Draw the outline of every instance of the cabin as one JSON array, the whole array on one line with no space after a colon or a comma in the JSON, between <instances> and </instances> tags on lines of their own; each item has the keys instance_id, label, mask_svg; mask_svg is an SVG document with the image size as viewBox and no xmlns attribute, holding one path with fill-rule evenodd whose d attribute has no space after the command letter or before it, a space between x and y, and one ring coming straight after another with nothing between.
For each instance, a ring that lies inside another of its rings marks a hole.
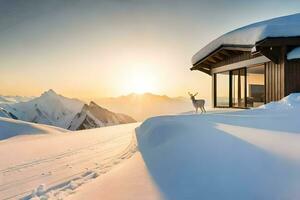
<instances>
[{"instance_id":1,"label":"cabin","mask_svg":"<svg viewBox=\"0 0 300 200\"><path fill-rule=\"evenodd\" d=\"M212 98L214 107L221 107L244 108L256 107L269 102L279 100L293 92L300 92L300 13L288 16L280 17L248 25L225 34L211 42L195 54L192 59L192 66L191 70L198 70L212 77Z\"/></svg>"}]
</instances>

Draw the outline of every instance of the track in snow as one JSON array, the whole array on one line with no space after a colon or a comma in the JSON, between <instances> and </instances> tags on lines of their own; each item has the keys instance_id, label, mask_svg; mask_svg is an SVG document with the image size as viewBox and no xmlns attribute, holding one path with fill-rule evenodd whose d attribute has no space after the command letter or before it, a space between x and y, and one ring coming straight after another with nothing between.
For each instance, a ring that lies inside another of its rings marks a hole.
<instances>
[{"instance_id":1,"label":"track in snow","mask_svg":"<svg viewBox=\"0 0 300 200\"><path fill-rule=\"evenodd\" d=\"M45 184L43 191L37 196L42 196L56 198L60 198L73 192L73 190L82 184L108 171L115 165L132 156L136 149L136 141L133 127L132 132L127 132L123 134L117 134L107 140L103 141L101 139L86 146L71 150L68 150L52 156L40 158L33 161L18 164L4 169L0 169L0 199L30 199L32 196L32 191L40 185Z\"/></svg>"}]
</instances>

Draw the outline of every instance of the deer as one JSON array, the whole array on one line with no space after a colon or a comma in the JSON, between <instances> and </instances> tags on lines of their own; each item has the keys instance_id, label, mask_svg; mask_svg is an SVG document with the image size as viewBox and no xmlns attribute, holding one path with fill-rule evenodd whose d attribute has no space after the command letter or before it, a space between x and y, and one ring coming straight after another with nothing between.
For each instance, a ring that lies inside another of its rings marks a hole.
<instances>
[{"instance_id":1,"label":"deer","mask_svg":"<svg viewBox=\"0 0 300 200\"><path fill-rule=\"evenodd\" d=\"M205 106L204 108L205 103L205 100L203 99L195 99L195 96L199 93L194 94L194 95L189 92L187 93L189 94L196 112L194 113L198 113L198 108L202 109L201 110L201 115L204 111L206 114Z\"/></svg>"}]
</instances>

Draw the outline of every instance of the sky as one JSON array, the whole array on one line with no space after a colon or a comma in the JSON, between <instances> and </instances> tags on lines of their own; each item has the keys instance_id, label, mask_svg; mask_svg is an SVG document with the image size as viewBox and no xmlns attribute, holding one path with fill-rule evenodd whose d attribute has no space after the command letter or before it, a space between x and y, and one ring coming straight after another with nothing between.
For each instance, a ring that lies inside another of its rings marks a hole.
<instances>
[{"instance_id":1,"label":"sky","mask_svg":"<svg viewBox=\"0 0 300 200\"><path fill-rule=\"evenodd\" d=\"M294 0L192 0L105 0L0 0L0 94L7 95L37 96L51 88L57 92L66 96L87 99L124 95L134 92L140 93L147 92L172 96L187 96L187 92L198 92L200 97L211 98L211 77L198 71L190 71L191 63L191 58L198 50L217 37L236 28L259 21L276 17L300 12L300 1Z\"/></svg>"}]
</instances>

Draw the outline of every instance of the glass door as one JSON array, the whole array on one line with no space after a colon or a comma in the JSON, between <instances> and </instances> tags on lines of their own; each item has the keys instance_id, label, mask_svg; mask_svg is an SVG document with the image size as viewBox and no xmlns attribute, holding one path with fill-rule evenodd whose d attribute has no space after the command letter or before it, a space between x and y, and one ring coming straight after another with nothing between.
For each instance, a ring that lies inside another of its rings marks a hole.
<instances>
[{"instance_id":1,"label":"glass door","mask_svg":"<svg viewBox=\"0 0 300 200\"><path fill-rule=\"evenodd\" d=\"M247 68L247 107L257 107L263 105L265 102L265 67L264 65L260 65L260 66L251 67Z\"/></svg>"},{"instance_id":2,"label":"glass door","mask_svg":"<svg viewBox=\"0 0 300 200\"><path fill-rule=\"evenodd\" d=\"M246 69L244 68L240 69L239 69L231 71L231 93L231 99L232 107L241 108L247 107L246 106L245 100L246 76Z\"/></svg>"}]
</instances>

